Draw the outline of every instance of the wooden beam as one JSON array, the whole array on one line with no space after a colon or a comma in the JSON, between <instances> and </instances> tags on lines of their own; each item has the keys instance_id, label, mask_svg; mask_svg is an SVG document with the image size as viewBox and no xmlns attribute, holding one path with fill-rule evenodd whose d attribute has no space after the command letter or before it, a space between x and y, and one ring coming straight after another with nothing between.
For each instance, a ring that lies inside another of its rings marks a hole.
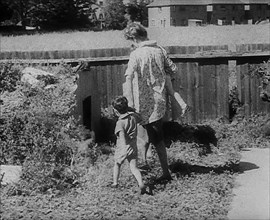
<instances>
[{"instance_id":1,"label":"wooden beam","mask_svg":"<svg viewBox=\"0 0 270 220\"><path fill-rule=\"evenodd\" d=\"M170 59L210 59L223 58L232 59L236 58L255 57L265 56L270 58L270 52L268 51L256 51L240 53L241 52L234 52L223 50L225 51L209 51L197 52L193 54L169 54ZM0 63L10 62L13 63L26 63L33 64L40 63L47 64L45 63L53 64L62 63L60 62L69 63L76 63L87 62L91 63L96 62L104 62L127 61L129 60L129 56L111 56L109 57L99 57L79 58L57 59L0 59Z\"/></svg>"}]
</instances>

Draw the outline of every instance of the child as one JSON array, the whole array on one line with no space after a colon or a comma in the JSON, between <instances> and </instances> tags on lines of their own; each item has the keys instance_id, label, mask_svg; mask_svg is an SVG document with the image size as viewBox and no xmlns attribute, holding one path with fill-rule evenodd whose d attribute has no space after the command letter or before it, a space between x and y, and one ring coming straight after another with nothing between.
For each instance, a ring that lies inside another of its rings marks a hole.
<instances>
[{"instance_id":1,"label":"child","mask_svg":"<svg viewBox=\"0 0 270 220\"><path fill-rule=\"evenodd\" d=\"M137 122L133 112L129 112L128 102L127 98L123 96L118 96L112 103L114 111L118 117L118 121L117 121L115 129L115 133L117 137L115 156L115 162L113 172L113 182L112 187L114 188L118 186L118 182L120 171L121 166L126 159L128 160L132 174L133 174L137 181L140 189L141 194L146 194L146 188L143 183L141 174L137 166L137 158L138 154L137 145Z\"/></svg>"}]
</instances>

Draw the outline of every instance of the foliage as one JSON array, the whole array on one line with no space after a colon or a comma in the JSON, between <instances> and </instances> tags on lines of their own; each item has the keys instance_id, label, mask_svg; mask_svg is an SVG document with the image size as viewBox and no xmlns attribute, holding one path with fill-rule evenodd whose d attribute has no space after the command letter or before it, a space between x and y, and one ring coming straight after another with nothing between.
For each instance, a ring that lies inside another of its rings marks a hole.
<instances>
[{"instance_id":1,"label":"foliage","mask_svg":"<svg viewBox=\"0 0 270 220\"><path fill-rule=\"evenodd\" d=\"M8 0L6 3L13 11L14 16L13 16L16 21L17 22L21 21L23 26L29 25L34 26L39 26L43 29L54 29L78 28L82 26L86 26L90 24L88 17L91 12L91 5L95 3L94 1L86 0L41 0L37 3L36 1L32 0Z\"/></svg>"},{"instance_id":2,"label":"foliage","mask_svg":"<svg viewBox=\"0 0 270 220\"><path fill-rule=\"evenodd\" d=\"M239 99L238 91L237 86L234 86L230 89L229 94L229 119L232 120L237 113L238 110L242 105Z\"/></svg>"},{"instance_id":3,"label":"foliage","mask_svg":"<svg viewBox=\"0 0 270 220\"><path fill-rule=\"evenodd\" d=\"M78 28L82 26L85 26L91 22L88 19L88 12L84 14L83 8L87 7L91 8L91 3L87 1L76 1L70 0L66 1L62 0L63 1L55 0L44 0L34 7L32 7L29 13L29 16L34 26L39 26L43 29L57 29L55 30L64 29L68 29L66 28L73 29Z\"/></svg>"},{"instance_id":4,"label":"foliage","mask_svg":"<svg viewBox=\"0 0 270 220\"><path fill-rule=\"evenodd\" d=\"M17 66L11 63L4 63L6 64L1 63L0 66L0 94L1 94L5 91L11 92L15 90L16 86L17 83L21 76L20 68L22 67L18 66ZM12 74L9 73L13 72L12 73Z\"/></svg>"},{"instance_id":5,"label":"foliage","mask_svg":"<svg viewBox=\"0 0 270 220\"><path fill-rule=\"evenodd\" d=\"M104 5L105 19L105 24L108 29L120 30L124 28L126 25L126 21L124 16L125 12L125 5L123 4L123 0L107 0Z\"/></svg>"},{"instance_id":6,"label":"foliage","mask_svg":"<svg viewBox=\"0 0 270 220\"><path fill-rule=\"evenodd\" d=\"M128 4L127 9L126 7L126 12L129 16L130 14L130 20L133 21L139 22L145 26L148 26L148 11L147 6L149 3L149 1L136 1L136 3L132 3Z\"/></svg>"},{"instance_id":7,"label":"foliage","mask_svg":"<svg viewBox=\"0 0 270 220\"><path fill-rule=\"evenodd\" d=\"M233 122L226 124L216 121L207 121L206 124L210 125L216 131L216 135L219 143L222 147L224 145L229 147L229 146L235 149L241 150L243 149L252 147L261 148L269 147L269 137L265 136L263 130L265 125L269 119L269 115L262 115L253 115L249 118L236 118Z\"/></svg>"},{"instance_id":8,"label":"foliage","mask_svg":"<svg viewBox=\"0 0 270 220\"><path fill-rule=\"evenodd\" d=\"M213 172L201 173L190 173L187 175L181 172L174 173L174 180L166 184L155 183L155 179L160 173L159 162L155 154L150 164L152 168L151 172L144 173L143 178L145 182L149 183L153 192L153 196L144 195L140 196L137 192L136 182L130 172L128 164L124 163L121 171L120 188L116 189L112 189L108 186L111 180L112 174L113 160L112 156L100 157L96 164L83 179L85 182L72 189L62 197L59 191L53 191L45 195L8 197L4 196L3 219L7 219L10 217L17 218L21 215L19 211L8 212L8 207L13 203L16 211L24 206L23 219L35 217L40 217L66 219L170 219L225 219L228 211L232 196L232 189L234 185L234 174L229 172L217 173ZM30 206L32 210L40 210L30 212Z\"/></svg>"},{"instance_id":9,"label":"foliage","mask_svg":"<svg viewBox=\"0 0 270 220\"><path fill-rule=\"evenodd\" d=\"M78 125L76 119L72 117L72 109L76 105L74 91L74 81L76 77L69 65L63 64L57 66L35 67L54 73L58 80L54 82L42 77L39 87L33 87L26 84L16 83L5 83L5 88L1 97L3 101L1 108L2 113L0 124L1 163L7 162L17 164L23 164L23 173L22 180L16 185L11 185L1 189L1 219L30 219L34 218L73 219L226 219L231 201L235 174L226 170L239 163L239 151L244 148L251 147L269 147L269 139L262 136L260 130L267 116L259 115L226 124L216 121L210 121L204 122L203 127L212 128L218 141L216 146L209 144L211 151L207 152L196 142L184 142L174 141L167 151L173 178L170 183L162 184L156 181L161 172L159 161L155 151L149 161L151 171L143 173L143 179L151 189L153 196L139 196L137 186L127 163L123 163L119 189L112 189L108 186L111 181L112 174L114 145L103 146L91 145L87 153L93 161L86 174L81 173L80 169L72 170L70 166L72 159L78 152L78 144L87 137L87 131ZM114 121L114 117L110 109L103 109L103 117ZM21 69L15 66L11 67L6 63L7 75L12 75L14 70ZM112 149L105 154L102 153L102 149ZM35 194L40 191L44 194Z\"/></svg>"},{"instance_id":10,"label":"foliage","mask_svg":"<svg viewBox=\"0 0 270 220\"><path fill-rule=\"evenodd\" d=\"M70 179L66 177L66 167L70 166L73 156L77 150L79 142L85 139L87 133L83 127L79 125L73 115L73 111L76 104L75 93L76 86L74 83L75 76L68 65L62 65L56 67L48 66L47 70L53 70L58 81L52 81L45 78L40 78L40 84L35 87L28 84L18 83L16 87L12 87L5 86L6 89L1 96L3 102L1 108L0 135L1 154L0 155L0 163L24 165L24 170L22 183L24 190L32 191L51 188L52 186L57 187L69 183ZM13 76L13 69L7 63L8 74ZM55 183L55 178L58 179ZM49 85L47 83L54 83Z\"/></svg>"},{"instance_id":11,"label":"foliage","mask_svg":"<svg viewBox=\"0 0 270 220\"><path fill-rule=\"evenodd\" d=\"M12 11L8 6L3 0L0 0L0 22L10 19L12 16Z\"/></svg>"}]
</instances>

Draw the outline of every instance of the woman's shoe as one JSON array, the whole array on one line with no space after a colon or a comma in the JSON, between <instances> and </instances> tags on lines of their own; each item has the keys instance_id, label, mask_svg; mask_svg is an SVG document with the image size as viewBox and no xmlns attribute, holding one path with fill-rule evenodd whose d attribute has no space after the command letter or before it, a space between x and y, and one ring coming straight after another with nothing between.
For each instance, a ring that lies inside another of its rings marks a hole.
<instances>
[{"instance_id":1,"label":"woman's shoe","mask_svg":"<svg viewBox=\"0 0 270 220\"><path fill-rule=\"evenodd\" d=\"M155 181L159 183L165 182L168 182L174 179L170 176L172 175L164 175L160 177Z\"/></svg>"},{"instance_id":2,"label":"woman's shoe","mask_svg":"<svg viewBox=\"0 0 270 220\"><path fill-rule=\"evenodd\" d=\"M144 187L140 187L140 195L148 194L147 193L146 186L142 186Z\"/></svg>"},{"instance_id":3,"label":"woman's shoe","mask_svg":"<svg viewBox=\"0 0 270 220\"><path fill-rule=\"evenodd\" d=\"M118 184L111 184L110 187L113 188L118 188Z\"/></svg>"}]
</instances>

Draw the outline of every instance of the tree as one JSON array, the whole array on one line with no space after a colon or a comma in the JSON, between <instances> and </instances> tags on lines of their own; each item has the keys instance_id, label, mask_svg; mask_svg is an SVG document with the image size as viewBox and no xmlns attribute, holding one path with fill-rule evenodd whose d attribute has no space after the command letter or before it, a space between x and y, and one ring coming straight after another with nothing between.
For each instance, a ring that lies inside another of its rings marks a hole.
<instances>
[{"instance_id":1,"label":"tree","mask_svg":"<svg viewBox=\"0 0 270 220\"><path fill-rule=\"evenodd\" d=\"M6 5L12 9L16 22L22 21L21 22L23 26L29 25L40 26L46 29L76 28L77 26L79 27L87 25L90 23L88 17L91 10L91 5L95 3L95 0L6 0Z\"/></svg>"},{"instance_id":2,"label":"tree","mask_svg":"<svg viewBox=\"0 0 270 220\"><path fill-rule=\"evenodd\" d=\"M21 21L23 26L25 26L27 22L26 21L28 11L30 7L30 3L35 4L33 0L6 0L6 4L13 12L13 19L17 22Z\"/></svg>"},{"instance_id":3,"label":"tree","mask_svg":"<svg viewBox=\"0 0 270 220\"><path fill-rule=\"evenodd\" d=\"M125 12L125 5L123 4L123 0L107 0L104 5L105 19L105 24L108 29L111 29L120 30L124 28L126 24L126 21L124 16Z\"/></svg>"},{"instance_id":4,"label":"tree","mask_svg":"<svg viewBox=\"0 0 270 220\"><path fill-rule=\"evenodd\" d=\"M13 12L9 6L1 0L0 1L0 22L7 20L11 18L13 14Z\"/></svg>"},{"instance_id":5,"label":"tree","mask_svg":"<svg viewBox=\"0 0 270 220\"><path fill-rule=\"evenodd\" d=\"M148 14L147 3L144 1L138 1L135 3L129 3L126 8L125 12L128 14L129 14L130 18L128 18L132 21L140 22L141 23L146 26L148 25Z\"/></svg>"},{"instance_id":6,"label":"tree","mask_svg":"<svg viewBox=\"0 0 270 220\"><path fill-rule=\"evenodd\" d=\"M93 1L85 0L40 0L38 5L37 3L35 7L34 6L31 10L30 16L33 24L41 26L44 29L75 29L79 27L83 27L90 24L89 18L88 20L89 12L91 9L91 4L93 4Z\"/></svg>"}]
</instances>

